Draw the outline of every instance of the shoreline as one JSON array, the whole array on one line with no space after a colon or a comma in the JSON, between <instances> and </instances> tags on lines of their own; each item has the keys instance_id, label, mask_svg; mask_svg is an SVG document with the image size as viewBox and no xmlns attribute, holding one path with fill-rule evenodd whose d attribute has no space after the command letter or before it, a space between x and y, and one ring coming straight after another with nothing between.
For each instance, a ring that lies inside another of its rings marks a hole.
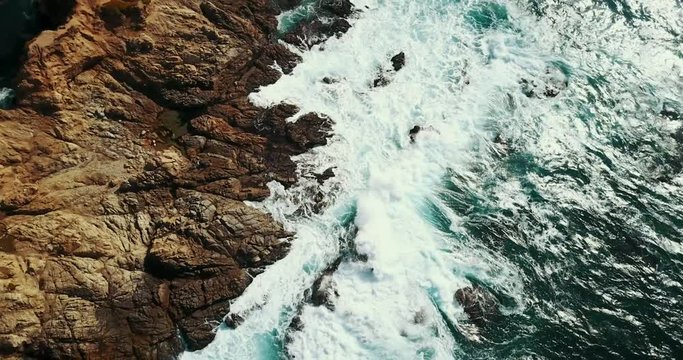
<instances>
[{"instance_id":1,"label":"shoreline","mask_svg":"<svg viewBox=\"0 0 683 360\"><path fill-rule=\"evenodd\" d=\"M263 268L285 256L292 236L269 216L242 202L263 200L270 194L266 184L274 179L288 187L296 182L296 164L289 158L326 142L331 120L317 113L300 114L301 121L290 123L284 121L300 112L295 106L281 103L265 110L252 105L246 97L259 87L274 83L282 74L270 65L276 63L288 74L300 59L275 39L279 9L269 1L203 1L165 0L135 1L77 0L67 22L54 30L45 30L27 44L27 54L16 82L16 107L0 112L0 242L12 245L0 248L0 308L12 311L0 320L0 355L10 358L170 358L185 350L200 350L214 338L213 326L229 313L229 301L240 295Z\"/></svg>"}]
</instances>

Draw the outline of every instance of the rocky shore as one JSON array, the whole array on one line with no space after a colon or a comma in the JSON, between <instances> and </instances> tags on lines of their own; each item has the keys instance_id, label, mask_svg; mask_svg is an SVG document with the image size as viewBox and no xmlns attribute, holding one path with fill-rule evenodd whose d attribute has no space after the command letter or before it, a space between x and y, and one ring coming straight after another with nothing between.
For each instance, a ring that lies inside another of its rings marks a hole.
<instances>
[{"instance_id":1,"label":"rocky shore","mask_svg":"<svg viewBox=\"0 0 683 360\"><path fill-rule=\"evenodd\" d=\"M229 310L229 300L241 294L263 267L285 256L291 235L268 215L244 204L244 200L259 201L270 195L266 184L274 179L288 186L296 182L296 166L289 157L326 142L331 120L320 114L300 114L295 106L281 103L265 110L249 103L248 94L290 72L299 59L276 39L277 14L297 1L245 0L43 0L38 3L46 22L54 25L29 42L16 84L16 106L0 113L0 357L52 359L169 359L184 349L201 349L213 339L213 328ZM286 122L292 116L301 120Z\"/></svg>"}]
</instances>

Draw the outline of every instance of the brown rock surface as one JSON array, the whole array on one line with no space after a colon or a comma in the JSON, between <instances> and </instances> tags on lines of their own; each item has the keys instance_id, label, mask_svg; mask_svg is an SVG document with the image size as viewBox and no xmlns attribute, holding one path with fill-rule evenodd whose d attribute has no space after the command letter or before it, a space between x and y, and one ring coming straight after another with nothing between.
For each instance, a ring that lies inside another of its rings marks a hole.
<instances>
[{"instance_id":1,"label":"brown rock surface","mask_svg":"<svg viewBox=\"0 0 683 360\"><path fill-rule=\"evenodd\" d=\"M214 338L207 321L218 320L229 311L229 300L241 294L259 269L285 256L289 234L269 216L241 202L268 197L267 181L276 180L288 185L296 181L291 155L324 143L330 120L309 113L300 124L283 121L299 111L289 104L263 110L251 104L246 96L261 85L272 83L282 74L271 66L276 63L285 71L290 71L298 59L274 40L277 8L271 0L77 0L64 25L42 33L29 43L26 60L17 79L17 108L0 112L0 358L167 359L182 351L180 332L191 350L203 347ZM47 9L59 2L44 0Z\"/></svg>"}]
</instances>

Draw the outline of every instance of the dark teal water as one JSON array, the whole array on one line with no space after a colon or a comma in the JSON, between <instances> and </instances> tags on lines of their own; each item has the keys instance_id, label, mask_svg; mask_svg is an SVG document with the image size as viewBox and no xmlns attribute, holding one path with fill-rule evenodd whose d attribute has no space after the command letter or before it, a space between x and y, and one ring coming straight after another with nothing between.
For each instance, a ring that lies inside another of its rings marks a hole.
<instances>
[{"instance_id":1,"label":"dark teal water","mask_svg":"<svg viewBox=\"0 0 683 360\"><path fill-rule=\"evenodd\" d=\"M33 3L31 0L4 0L0 2L0 87L9 86L18 69L23 52L25 43L34 36L39 29L38 23L35 17Z\"/></svg>"},{"instance_id":2,"label":"dark teal water","mask_svg":"<svg viewBox=\"0 0 683 360\"><path fill-rule=\"evenodd\" d=\"M506 259L522 272L526 302L524 312L510 314L482 331L482 343L462 342L467 358L668 359L683 358L683 194L680 181L683 162L683 148L674 135L655 124L670 121L659 111L666 107L681 109L683 94L675 93L656 99L646 77L635 68L630 75L643 80L634 88L632 83L613 83L616 74L607 72L604 78L574 79L584 96L576 100L583 112L576 115L594 129L596 140L565 153L563 159L539 158L526 150L524 140L512 144L513 150L499 159L495 171L484 175L491 186L475 189L467 188L455 176L447 181L441 196L453 211L465 218L466 235L486 251ZM539 17L560 23L569 8L587 18L594 16L596 29L608 25L632 28L663 27L671 37L650 40L662 47L676 49L680 60L683 19L673 14L655 14L636 1L614 0L573 2L532 0L526 8ZM489 4L471 13L475 27L484 30L503 25L508 16L500 4ZM493 188L501 182L517 182L528 202L505 208L495 207L500 200ZM645 94L635 110L606 112L615 108L624 92ZM617 115L648 120L633 128L625 128L613 119ZM511 309L519 304L499 292L498 299ZM682 80L674 68L671 73L673 82ZM681 2L669 1L677 10L681 15ZM610 15L598 14L607 7ZM586 29L576 29L577 36Z\"/></svg>"}]
</instances>

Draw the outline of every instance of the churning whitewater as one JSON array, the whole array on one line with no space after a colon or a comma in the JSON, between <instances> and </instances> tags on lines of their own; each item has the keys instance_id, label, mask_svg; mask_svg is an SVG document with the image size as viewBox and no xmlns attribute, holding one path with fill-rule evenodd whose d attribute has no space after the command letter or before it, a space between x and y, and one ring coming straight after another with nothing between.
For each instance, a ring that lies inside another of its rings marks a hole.
<instances>
[{"instance_id":1,"label":"churning whitewater","mask_svg":"<svg viewBox=\"0 0 683 360\"><path fill-rule=\"evenodd\" d=\"M683 284L683 205L680 112L683 107L683 51L680 31L683 27L681 3L674 0L537 1L417 0L355 0L357 11L348 33L300 54L304 60L291 74L251 95L251 101L263 107L284 101L335 119L334 134L328 144L296 158L302 177L298 185L288 189L271 183L272 197L258 204L296 234L289 255L256 277L245 293L231 304L231 314L244 319L235 329L220 328L215 341L202 351L183 354L183 359L432 359L471 358L672 358L683 349ZM455 297L457 290L477 285L497 300L500 315L480 326L470 319ZM391 66L391 56L404 52L405 68L387 75L387 86L372 86L379 73ZM325 273L326 305L310 303L311 287ZM333 167L335 176L320 185L310 175ZM305 5L281 16L281 27L307 10ZM412 141L408 134L415 125L421 128Z\"/></svg>"}]
</instances>

